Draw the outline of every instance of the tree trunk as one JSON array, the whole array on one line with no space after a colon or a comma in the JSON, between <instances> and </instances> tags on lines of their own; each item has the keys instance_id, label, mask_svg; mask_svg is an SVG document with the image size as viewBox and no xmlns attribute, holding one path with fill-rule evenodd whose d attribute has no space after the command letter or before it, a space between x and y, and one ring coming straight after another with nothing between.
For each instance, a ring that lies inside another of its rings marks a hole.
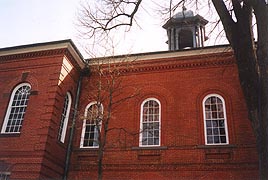
<instances>
[{"instance_id":1,"label":"tree trunk","mask_svg":"<svg viewBox=\"0 0 268 180\"><path fill-rule=\"evenodd\" d=\"M102 180L103 176L103 150L104 152L103 147L102 145L99 146L98 159L98 180ZM101 142L100 143L101 145Z\"/></svg>"},{"instance_id":2,"label":"tree trunk","mask_svg":"<svg viewBox=\"0 0 268 180\"><path fill-rule=\"evenodd\" d=\"M249 118L251 122L257 141L257 147L259 158L259 173L260 179L268 179L268 10L267 6L263 1L249 0L245 0L242 6L239 1L233 0L233 7L237 21L234 22L222 0L212 0L213 3L221 19L228 39L234 51L237 62L241 87L247 104ZM252 28L252 7L256 16L257 28L258 33L257 52L254 44Z\"/></svg>"},{"instance_id":3,"label":"tree trunk","mask_svg":"<svg viewBox=\"0 0 268 180\"><path fill-rule=\"evenodd\" d=\"M268 10L267 5L259 3L254 7L256 17L257 25L258 36L257 49L257 57L259 69L259 105L258 109L259 119L259 125L257 131L257 145L258 149L259 159L260 179L268 179Z\"/></svg>"}]
</instances>

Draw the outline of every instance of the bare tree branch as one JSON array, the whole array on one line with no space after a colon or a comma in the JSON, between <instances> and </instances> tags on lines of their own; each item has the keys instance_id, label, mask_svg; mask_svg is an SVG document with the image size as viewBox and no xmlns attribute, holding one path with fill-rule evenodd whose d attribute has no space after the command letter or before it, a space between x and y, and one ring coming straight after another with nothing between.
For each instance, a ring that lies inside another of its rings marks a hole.
<instances>
[{"instance_id":1,"label":"bare tree branch","mask_svg":"<svg viewBox=\"0 0 268 180\"><path fill-rule=\"evenodd\" d=\"M212 1L217 12L220 17L221 21L222 22L228 39L230 43L233 43L234 40L233 35L234 37L234 32L233 34L236 25L231 16L229 13L228 8L227 10L226 6L222 0L212 0Z\"/></svg>"}]
</instances>

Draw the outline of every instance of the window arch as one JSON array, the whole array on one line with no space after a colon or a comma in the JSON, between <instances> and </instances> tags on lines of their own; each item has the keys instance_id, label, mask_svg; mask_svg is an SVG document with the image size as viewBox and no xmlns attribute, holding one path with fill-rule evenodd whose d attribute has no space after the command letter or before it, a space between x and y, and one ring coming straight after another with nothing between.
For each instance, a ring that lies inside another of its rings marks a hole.
<instances>
[{"instance_id":1,"label":"window arch","mask_svg":"<svg viewBox=\"0 0 268 180\"><path fill-rule=\"evenodd\" d=\"M17 85L12 92L9 103L4 121L4 123L2 127L1 133L20 133L26 110L28 102L31 89L31 87L29 83L22 83L18 85Z\"/></svg>"},{"instance_id":2,"label":"window arch","mask_svg":"<svg viewBox=\"0 0 268 180\"><path fill-rule=\"evenodd\" d=\"M80 147L82 148L95 147L95 148L99 146L98 137L99 137L99 133L101 129L101 123L103 116L103 106L101 103L93 102L89 104L88 104L86 108L85 109L85 118L83 122L83 127L81 137Z\"/></svg>"},{"instance_id":3,"label":"window arch","mask_svg":"<svg viewBox=\"0 0 268 180\"><path fill-rule=\"evenodd\" d=\"M72 100L71 95L68 91L67 93L64 100L63 110L62 111L60 125L58 135L58 140L63 143L64 143L65 138L67 129L68 122L71 106Z\"/></svg>"},{"instance_id":4,"label":"window arch","mask_svg":"<svg viewBox=\"0 0 268 180\"><path fill-rule=\"evenodd\" d=\"M139 145L142 146L160 146L160 137L161 131L160 127L161 119L161 106L160 101L154 98L149 98L145 100L144 100L141 105L140 122L140 136Z\"/></svg>"},{"instance_id":5,"label":"window arch","mask_svg":"<svg viewBox=\"0 0 268 180\"><path fill-rule=\"evenodd\" d=\"M224 98L217 94L210 94L203 99L203 111L204 121L205 141L206 145L216 145L227 144L229 143L228 136L228 132L226 114L226 113L225 103Z\"/></svg>"}]
</instances>

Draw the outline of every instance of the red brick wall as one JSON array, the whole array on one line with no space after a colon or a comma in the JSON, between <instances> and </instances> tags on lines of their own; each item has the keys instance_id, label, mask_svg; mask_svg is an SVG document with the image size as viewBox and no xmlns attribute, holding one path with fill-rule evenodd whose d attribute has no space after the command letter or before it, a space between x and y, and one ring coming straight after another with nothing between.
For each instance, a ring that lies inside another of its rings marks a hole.
<instances>
[{"instance_id":1,"label":"red brick wall","mask_svg":"<svg viewBox=\"0 0 268 180\"><path fill-rule=\"evenodd\" d=\"M64 51L56 51L49 54L42 52L37 56L26 55L18 56L10 56L0 57L0 87L1 91L0 98L0 119L1 129L12 91L15 86L23 82L30 83L32 93L29 100L22 127L20 134L0 134L0 165L1 171L7 171L11 172L11 179L28 179L51 178L61 178L63 173L68 135L66 135L66 139L64 144L57 141L57 136L64 98L68 90L74 96L76 89L76 83L78 75L78 71L74 68L59 86L58 83L64 55Z\"/></svg>"},{"instance_id":2,"label":"red brick wall","mask_svg":"<svg viewBox=\"0 0 268 180\"><path fill-rule=\"evenodd\" d=\"M220 54L147 60L136 62L126 70L122 71L122 90L119 97L125 97L136 92L136 96L120 104L113 112L110 127L124 128L126 132L118 130L109 131L107 149L104 154L104 179L230 179L254 179L258 177L257 154L255 147L255 139L247 115L246 107L239 83L235 61L231 53L220 53ZM68 59L65 51L54 51L50 53L40 53L36 56L29 55L0 57L0 123L2 128L3 122L11 93L14 87L23 81L31 84L33 93L30 97L20 135L10 135L0 134L0 171L6 170L11 172L11 179L60 179L63 174L64 164L69 133L68 129L64 143L60 143L57 138L64 98L68 90L72 96L72 109L69 120L69 127L71 122L78 78L80 69L75 65L71 66L63 65L63 58L67 57L66 63L75 64L72 60ZM97 176L97 149L79 149L82 126L82 118L85 108L92 100L92 85L97 76L92 75L84 77L82 87L71 161L70 179L80 179L93 178ZM229 139L229 145L215 146L205 146L202 101L205 96L212 93L218 94L225 98ZM161 146L153 148L139 148L140 112L140 106L145 99L150 97L157 98L161 104ZM63 68L69 72L65 77Z\"/></svg>"},{"instance_id":3,"label":"red brick wall","mask_svg":"<svg viewBox=\"0 0 268 180\"><path fill-rule=\"evenodd\" d=\"M107 149L104 154L104 179L216 179L257 179L257 155L255 147L255 139L247 116L247 112L239 82L235 61L230 53L212 55L150 60L138 62L122 76L122 86L127 88L122 92L121 97L129 95L139 88L140 92L136 97L123 103L114 110L110 127L121 127L136 135L131 135L127 133L119 135L119 131L112 131L108 136ZM205 96L212 93L219 94L225 99L229 137L229 145L215 146L205 146L202 101ZM161 146L157 148L139 148L140 108L142 101L150 97L157 98L161 103L162 108L161 129ZM77 124L77 128L72 159L72 169L70 173L70 179L82 179L96 177L97 167L97 149L80 149L79 146L82 128L82 119ZM83 88L80 100L80 111L83 115L85 107L93 99L89 97L90 82L94 81L94 75L83 80Z\"/></svg>"}]
</instances>

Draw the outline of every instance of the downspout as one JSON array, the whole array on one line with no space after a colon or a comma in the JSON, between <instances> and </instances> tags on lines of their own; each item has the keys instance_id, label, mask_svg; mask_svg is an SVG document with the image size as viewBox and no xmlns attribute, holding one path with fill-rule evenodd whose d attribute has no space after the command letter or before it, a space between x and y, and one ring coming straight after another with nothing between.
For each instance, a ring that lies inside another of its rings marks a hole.
<instances>
[{"instance_id":1,"label":"downspout","mask_svg":"<svg viewBox=\"0 0 268 180\"><path fill-rule=\"evenodd\" d=\"M72 124L70 130L69 140L68 143L66 155L65 164L63 178L63 180L67 180L70 163L70 159L72 151L73 140L75 128L77 114L78 112L78 107L80 95L82 82L83 76L86 76L84 75L89 74L89 70L88 67L85 67L81 72L79 78L77 86L76 97L74 107L74 111L73 115Z\"/></svg>"}]
</instances>

